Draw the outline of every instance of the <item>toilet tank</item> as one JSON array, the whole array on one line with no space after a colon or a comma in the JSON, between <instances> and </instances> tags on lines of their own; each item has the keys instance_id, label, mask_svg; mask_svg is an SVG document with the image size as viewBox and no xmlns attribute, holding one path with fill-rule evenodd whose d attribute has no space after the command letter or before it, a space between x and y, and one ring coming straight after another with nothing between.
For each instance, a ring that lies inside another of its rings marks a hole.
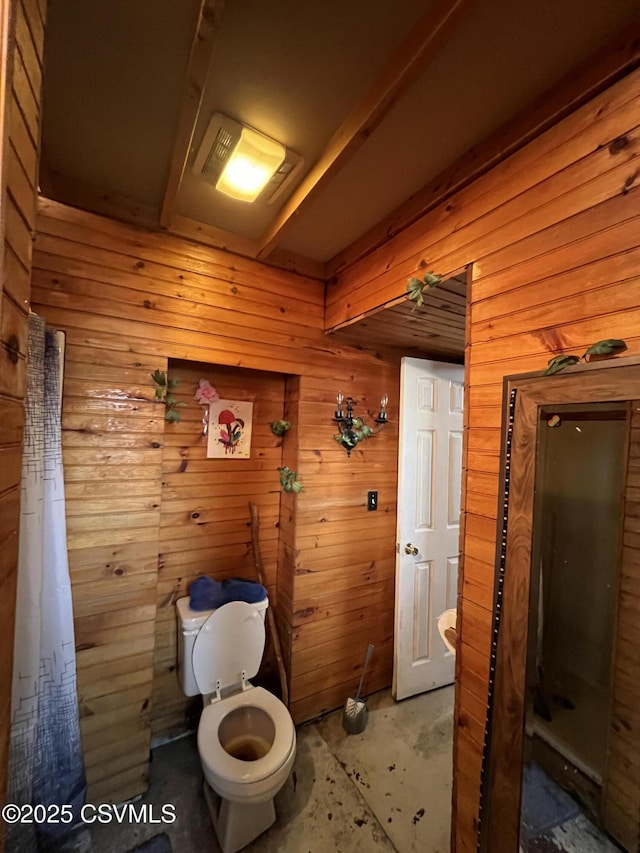
<instances>
[{"instance_id":1,"label":"toilet tank","mask_svg":"<svg viewBox=\"0 0 640 853\"><path fill-rule=\"evenodd\" d=\"M178 632L178 675L181 687L186 696L200 695L193 671L192 660L193 645L200 630L209 617L214 613L215 609L194 611L189 607L190 600L188 596L176 601L176 612ZM260 615L264 623L269 602L266 596L264 600L250 604Z\"/></svg>"}]
</instances>

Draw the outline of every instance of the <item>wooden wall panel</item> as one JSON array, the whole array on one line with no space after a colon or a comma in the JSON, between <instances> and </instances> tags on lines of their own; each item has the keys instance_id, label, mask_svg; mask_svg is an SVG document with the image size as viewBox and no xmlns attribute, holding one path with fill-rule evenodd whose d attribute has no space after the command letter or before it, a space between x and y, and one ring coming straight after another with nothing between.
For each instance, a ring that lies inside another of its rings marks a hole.
<instances>
[{"instance_id":1,"label":"wooden wall panel","mask_svg":"<svg viewBox=\"0 0 640 853\"><path fill-rule=\"evenodd\" d=\"M194 720L201 703L198 697L188 700L181 691L176 673L177 625L175 611L175 600L188 594L189 585L199 575L208 575L217 580L232 577L256 578L248 502L253 501L258 508L260 520L260 544L271 607L277 605L278 542L281 491L277 469L282 463L282 439L272 435L269 423L284 416L285 377L281 374L181 362L170 362L168 375L180 381L175 397L186 405L180 408L181 422L166 427L164 439L159 570L158 574L152 715L152 737L162 739L183 732ZM207 459L203 419L209 412L193 398L200 378L206 378L218 392L221 399L250 401L254 402L250 459Z\"/></svg>"},{"instance_id":2,"label":"wooden wall panel","mask_svg":"<svg viewBox=\"0 0 640 853\"><path fill-rule=\"evenodd\" d=\"M369 641L376 646L365 688L369 693L391 684L394 586L397 467L397 409L399 394L399 364L396 360L389 366L365 373L352 364L342 376L334 371L319 371L301 376L300 422L305 424L297 436L305 489L296 502L296 524L295 592L292 625L292 660L291 707L296 722L341 705L341 697L354 690ZM330 421L339 387L345 393L356 387L356 411L375 416L382 393L387 392L391 401L390 424L353 451L350 458L331 436L337 431ZM378 489L378 511L366 512L366 496L369 489Z\"/></svg>"},{"instance_id":3,"label":"wooden wall panel","mask_svg":"<svg viewBox=\"0 0 640 853\"><path fill-rule=\"evenodd\" d=\"M35 220L44 20L46 1L39 6L24 0L8 0L0 5L0 438L0 460L3 470L0 476L0 618L4 639L0 647L0 800L5 799L9 739L18 540L22 443L27 347L27 317L29 309L32 234Z\"/></svg>"},{"instance_id":4,"label":"wooden wall panel","mask_svg":"<svg viewBox=\"0 0 640 853\"><path fill-rule=\"evenodd\" d=\"M589 344L609 336L626 338L630 354L640 353L640 281L637 277L640 227L640 71L628 76L350 268L327 286L327 326L335 329L402 296L409 276L418 275L421 263L445 276L472 263L467 342L467 430L464 461L465 493L464 571L460 596L461 639L456 706L454 847L459 851L475 849L482 729L487 691L489 638L494 570L501 421L502 381L506 375L543 369L551 357L564 352L581 355Z\"/></svg>"},{"instance_id":5,"label":"wooden wall panel","mask_svg":"<svg viewBox=\"0 0 640 853\"><path fill-rule=\"evenodd\" d=\"M292 617L295 597L296 521L297 495L282 491L280 501L277 589L278 606L276 617L285 668L288 680L287 688L290 693L292 654ZM292 470L297 470L299 458L299 440L300 376L288 376L285 385L285 401L283 417L291 423L291 427L283 441L282 456L282 465L288 467Z\"/></svg>"},{"instance_id":6,"label":"wooden wall panel","mask_svg":"<svg viewBox=\"0 0 640 853\"><path fill-rule=\"evenodd\" d=\"M69 562L74 605L80 721L90 800L123 799L138 792L146 785L149 745L160 509L161 475L164 428L164 405L154 402L155 387L150 375L152 369L166 369L166 359L149 359L130 346L126 352L112 353L107 341L95 339L90 344L71 329L67 331L62 429L66 490ZM110 772L99 758L106 743L110 743ZM135 747L129 737L135 734Z\"/></svg>"},{"instance_id":7,"label":"wooden wall panel","mask_svg":"<svg viewBox=\"0 0 640 853\"><path fill-rule=\"evenodd\" d=\"M217 575L251 567L248 546L248 499L254 498L261 511L263 555L278 604L278 619L290 675L291 709L297 723L341 705L357 683L368 641L377 646L366 688L368 692L391 684L399 361L337 343L323 332L324 287L319 282L178 238L147 232L41 199L33 271L33 294L37 310L52 324L67 331L70 348L64 393L65 475L74 498L68 520L76 626L82 638L79 662L83 741L90 772L90 798L120 799L144 788L150 727L158 738L185 728L185 702L175 687L176 634L172 603L195 574L212 568ZM199 408L191 398L195 381L206 367L213 385L240 393L249 374L255 380L257 457L249 463L205 460L197 435ZM348 457L333 438L335 397L338 388L356 399L356 412L375 417L382 393L390 394L389 425ZM161 404L154 404L149 372L177 364L187 407L183 424L165 426ZM306 489L297 496L281 494L276 468L282 462L297 472ZM265 424L283 414L294 423L281 448ZM366 492L379 489L379 511L366 512ZM223 478L212 494L206 482L214 464ZM233 496L221 498L218 489L233 488Z\"/></svg>"},{"instance_id":8,"label":"wooden wall panel","mask_svg":"<svg viewBox=\"0 0 640 853\"><path fill-rule=\"evenodd\" d=\"M630 403L630 426L624 502L623 542L616 631L612 670L612 714L609 735L607 766L602 801L604 825L609 833L627 850L638 850L640 846L640 756L638 748L640 728L640 633L637 620L640 614L640 539L637 535L640 531L640 400Z\"/></svg>"},{"instance_id":9,"label":"wooden wall panel","mask_svg":"<svg viewBox=\"0 0 640 853\"><path fill-rule=\"evenodd\" d=\"M540 137L454 197L444 206L436 209L343 274L328 288L326 322L328 329L348 322L404 292L407 278L416 273L421 260L447 277L473 260L478 266L477 275L487 275L486 257L510 248L520 258L518 242L537 235L542 254L551 249L552 235L540 233L607 200L628 193L639 182L634 167L628 165L637 155L639 121L636 92L638 76L635 72ZM499 266L505 269L513 263Z\"/></svg>"}]
</instances>

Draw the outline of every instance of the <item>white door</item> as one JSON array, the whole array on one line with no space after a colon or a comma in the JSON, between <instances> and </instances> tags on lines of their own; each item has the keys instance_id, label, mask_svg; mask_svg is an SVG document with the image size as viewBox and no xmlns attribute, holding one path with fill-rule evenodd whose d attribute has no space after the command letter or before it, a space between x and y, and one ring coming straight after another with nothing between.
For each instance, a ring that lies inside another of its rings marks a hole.
<instances>
[{"instance_id":1,"label":"white door","mask_svg":"<svg viewBox=\"0 0 640 853\"><path fill-rule=\"evenodd\" d=\"M454 657L447 649L438 632L437 619L442 611L456 606L460 519L464 373L462 366L411 358L402 358L401 376L398 510L393 695L398 700L451 683L454 679Z\"/></svg>"}]
</instances>

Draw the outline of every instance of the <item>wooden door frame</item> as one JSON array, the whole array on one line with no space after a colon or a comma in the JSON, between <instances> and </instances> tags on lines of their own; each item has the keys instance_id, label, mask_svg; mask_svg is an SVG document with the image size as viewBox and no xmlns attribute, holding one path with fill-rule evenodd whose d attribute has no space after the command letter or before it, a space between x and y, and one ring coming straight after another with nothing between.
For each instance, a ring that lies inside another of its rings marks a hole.
<instances>
[{"instance_id":1,"label":"wooden door frame","mask_svg":"<svg viewBox=\"0 0 640 853\"><path fill-rule=\"evenodd\" d=\"M504 392L503 425L508 424L509 408L515 391L515 408L509 460L506 433L504 429L500 480L508 485L508 500L499 496L498 520L502 519L503 541L498 540L496 550L496 575L490 680L490 705L488 711L482 774L481 812L478 840L480 850L492 853L518 853L524 736L527 640L533 522L537 432L540 406L629 400L638 399L640 394L640 356L610 360L567 368L565 372L549 377L539 373L505 377ZM502 565L504 567L501 596L499 592Z\"/></svg>"}]
</instances>

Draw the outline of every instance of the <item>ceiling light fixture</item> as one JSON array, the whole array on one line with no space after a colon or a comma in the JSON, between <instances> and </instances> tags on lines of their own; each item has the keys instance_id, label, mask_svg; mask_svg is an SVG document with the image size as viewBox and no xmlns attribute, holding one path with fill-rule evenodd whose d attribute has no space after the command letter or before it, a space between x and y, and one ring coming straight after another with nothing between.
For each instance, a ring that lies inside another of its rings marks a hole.
<instances>
[{"instance_id":1,"label":"ceiling light fixture","mask_svg":"<svg viewBox=\"0 0 640 853\"><path fill-rule=\"evenodd\" d=\"M285 159L286 150L283 145L247 127L242 127L240 137L225 166L216 184L216 189L235 199L252 203L259 195Z\"/></svg>"},{"instance_id":2,"label":"ceiling light fixture","mask_svg":"<svg viewBox=\"0 0 640 853\"><path fill-rule=\"evenodd\" d=\"M302 157L275 140L220 113L212 116L194 160L192 168L193 174L219 191L236 200L272 204L284 194L301 170L304 162Z\"/></svg>"}]
</instances>

